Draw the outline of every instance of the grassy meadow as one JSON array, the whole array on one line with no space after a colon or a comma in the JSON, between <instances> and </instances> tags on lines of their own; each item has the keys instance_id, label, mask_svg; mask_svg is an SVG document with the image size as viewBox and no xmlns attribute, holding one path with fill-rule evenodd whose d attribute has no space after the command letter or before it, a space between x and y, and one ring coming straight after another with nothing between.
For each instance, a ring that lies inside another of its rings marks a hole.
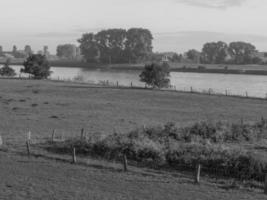
<instances>
[{"instance_id":1,"label":"grassy meadow","mask_svg":"<svg viewBox=\"0 0 267 200\"><path fill-rule=\"evenodd\" d=\"M162 125L172 121L177 127L191 126L200 121L217 122L217 121L238 123L242 122L247 123L258 122L262 117L267 118L267 100L252 99L184 93L165 91L138 89L108 88L91 85L60 82L33 80L8 80L0 79L0 133L7 149L25 150L25 143L28 131L31 131L32 141L39 142L51 137L52 131L56 128L56 136L65 138L78 137L83 127L87 136L106 136L111 135L115 132L125 134L143 126L148 127ZM90 160L88 166L72 165L41 158L28 158L9 152L5 153L0 151L0 174L1 180L0 187L0 198L5 199L51 199L52 195L56 199L147 199L173 199L180 197L179 199L264 199L263 190L232 189L213 182L203 177L203 183L199 186L193 184L192 178L178 172L167 172L131 166L131 172L121 173L121 165L117 166L111 162L105 161L106 163ZM238 144L252 150L256 147L246 142ZM265 147L258 150L264 155ZM69 155L64 156L69 160Z\"/></svg>"},{"instance_id":2,"label":"grassy meadow","mask_svg":"<svg viewBox=\"0 0 267 200\"><path fill-rule=\"evenodd\" d=\"M64 134L66 138L80 133L82 127L89 134L110 134L115 131L121 133L126 133L136 128L144 125L149 126L166 124L168 122L173 122L178 126L189 125L199 121L222 121L239 122L241 118L246 122L258 121L263 117L267 117L267 102L264 100L243 99L239 98L219 96L210 96L204 95L134 89L119 89L103 88L80 84L65 83L45 81L25 80L0 80L0 108L1 134L11 145L19 144L25 141L26 134L30 129L33 138L42 138L50 136L53 130L56 129L57 134Z\"/></svg>"}]
</instances>

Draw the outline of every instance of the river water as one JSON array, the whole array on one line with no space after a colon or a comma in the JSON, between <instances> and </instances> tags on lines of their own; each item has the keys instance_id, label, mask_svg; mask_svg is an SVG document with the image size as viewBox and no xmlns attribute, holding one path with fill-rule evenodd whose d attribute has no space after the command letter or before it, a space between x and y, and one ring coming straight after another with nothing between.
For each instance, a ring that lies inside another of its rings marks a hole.
<instances>
[{"instance_id":1,"label":"river water","mask_svg":"<svg viewBox=\"0 0 267 200\"><path fill-rule=\"evenodd\" d=\"M175 86L177 90L181 90L190 91L192 87L194 91L206 91L212 89L213 92L226 94L225 93L239 95L246 95L254 97L266 97L267 91L267 76L252 75L220 74L193 73L171 72L171 85ZM127 86L131 86L131 82L134 86L139 86L143 87L145 85L139 81L139 77L140 71L128 70L90 70L81 68L61 67L52 67L51 70L53 72L50 79L71 80L77 80L85 82L92 82L97 83L109 80L110 83L119 83L119 85ZM12 66L19 75L21 66ZM25 74L21 74L21 76L26 76Z\"/></svg>"}]
</instances>

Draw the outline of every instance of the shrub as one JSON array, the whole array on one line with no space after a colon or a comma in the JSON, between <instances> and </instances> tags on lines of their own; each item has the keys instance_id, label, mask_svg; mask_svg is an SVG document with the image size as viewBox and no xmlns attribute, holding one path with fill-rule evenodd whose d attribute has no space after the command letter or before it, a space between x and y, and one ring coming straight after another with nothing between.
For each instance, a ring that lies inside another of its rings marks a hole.
<instances>
[{"instance_id":1,"label":"shrub","mask_svg":"<svg viewBox=\"0 0 267 200\"><path fill-rule=\"evenodd\" d=\"M259 158L257 154L247 152L243 150L232 148L228 148L216 145L190 144L181 144L178 146L172 146L166 154L166 162L171 166L176 168L180 166L181 167L194 168L195 164L199 161L202 165L203 171L208 173L213 174L230 177L237 178L241 180L246 180L253 179L258 180L264 176L264 172L267 168L266 162Z\"/></svg>"},{"instance_id":2,"label":"shrub","mask_svg":"<svg viewBox=\"0 0 267 200\"><path fill-rule=\"evenodd\" d=\"M53 146L49 148L58 152L66 152L70 153L72 147L76 147L77 153L88 155L96 156L108 159L121 159L122 155L126 154L129 160L135 161L139 163L153 163L153 166L161 167L163 165L174 168L182 168L187 170L195 168L196 163L201 162L203 171L209 173L224 176L237 178L241 180L256 179L263 178L263 173L267 168L266 161L258 154L251 151L244 150L244 147L237 148L233 146L233 142L248 141L253 141L257 138L262 138L267 130L267 121L263 119L259 122L254 124L233 124L221 122L214 123L206 122L200 122L185 128L177 128L174 123L168 123L163 126L152 127L136 129L126 134L114 134L104 137L92 137L87 140L68 140L62 143L57 143Z\"/></svg>"},{"instance_id":3,"label":"shrub","mask_svg":"<svg viewBox=\"0 0 267 200\"><path fill-rule=\"evenodd\" d=\"M51 73L49 63L45 56L40 54L31 54L24 63L24 69L21 69L21 72L31 74L37 79L45 79L49 77Z\"/></svg>"},{"instance_id":4,"label":"shrub","mask_svg":"<svg viewBox=\"0 0 267 200\"><path fill-rule=\"evenodd\" d=\"M154 88L159 88L168 87L170 83L170 78L169 80L170 72L169 65L166 63L165 63L161 65L153 63L154 64L148 65L146 65L144 70L143 71L140 75L140 80L141 82L145 82L148 85L153 87Z\"/></svg>"},{"instance_id":5,"label":"shrub","mask_svg":"<svg viewBox=\"0 0 267 200\"><path fill-rule=\"evenodd\" d=\"M15 70L9 66L10 64L10 59L7 59L6 63L4 65L0 70L0 74L1 76L5 76L12 77L16 75Z\"/></svg>"}]
</instances>

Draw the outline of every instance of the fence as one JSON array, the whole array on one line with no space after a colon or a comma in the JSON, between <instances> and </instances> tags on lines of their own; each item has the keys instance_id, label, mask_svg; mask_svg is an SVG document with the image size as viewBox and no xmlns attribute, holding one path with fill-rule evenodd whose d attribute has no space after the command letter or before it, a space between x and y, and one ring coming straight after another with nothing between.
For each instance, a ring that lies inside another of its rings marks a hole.
<instances>
[{"instance_id":1,"label":"fence","mask_svg":"<svg viewBox=\"0 0 267 200\"><path fill-rule=\"evenodd\" d=\"M200 163L196 163L195 165L178 164L173 167L173 169L182 173L186 173L190 175L192 181L196 184L201 184L203 177L211 179L219 180L220 184L224 179L226 183L227 182L232 181L230 185L225 187L238 188L241 184L246 186L251 187L258 189L263 190L266 195L267 193L267 173L259 173L251 180L244 179L242 180L234 178L234 172L228 171L223 170L225 169L217 169L205 167ZM29 158L38 157L43 157L47 159L54 159L53 157L46 156L45 154L41 155L40 153L35 153L36 149L34 148L39 144L38 141L35 144L32 139L32 135L30 131L26 135L26 140L24 154L26 156ZM62 161L72 164L82 165L84 157L85 156L77 157L77 152L75 147L73 146L71 151L68 156L67 160L63 158L61 159L55 159ZM131 171L131 166L135 164L128 159L126 153L121 156L121 167L122 171L126 172ZM57 137L56 130L52 130L50 138L45 140L49 142L49 144L53 144L66 141L66 139L60 135L60 137ZM85 130L81 128L80 136L79 138L81 141L86 140ZM4 140L0 135L0 151L4 145ZM15 152L21 155L22 152ZM7 148L4 149L7 151Z\"/></svg>"},{"instance_id":2,"label":"fence","mask_svg":"<svg viewBox=\"0 0 267 200\"><path fill-rule=\"evenodd\" d=\"M267 94L266 92L265 97L261 97L251 96L250 95L248 91L244 91L243 94L236 94L231 92L230 90L226 89L222 92L218 92L211 88L203 89L197 89L191 86L192 87L185 87L182 89L178 89L175 85L171 85L167 88L163 88L159 90L161 91L165 91L180 92L198 94L222 96L236 97L243 98L256 99L267 100ZM69 82L76 83L80 83L98 86L101 87L119 88L138 89L151 89L151 87L149 87L145 84L140 84L136 85L132 82L126 83L121 83L118 81L102 80L97 82L95 81L84 81L82 77L77 77L73 79L69 78L68 79L64 79L59 77L55 78L49 80L56 81Z\"/></svg>"}]
</instances>

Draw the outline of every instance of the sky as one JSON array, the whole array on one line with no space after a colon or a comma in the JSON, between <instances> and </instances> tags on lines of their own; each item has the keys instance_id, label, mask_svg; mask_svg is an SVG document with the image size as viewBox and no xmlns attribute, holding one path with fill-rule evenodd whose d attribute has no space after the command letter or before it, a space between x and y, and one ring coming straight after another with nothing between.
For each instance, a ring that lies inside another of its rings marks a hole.
<instances>
[{"instance_id":1,"label":"sky","mask_svg":"<svg viewBox=\"0 0 267 200\"><path fill-rule=\"evenodd\" d=\"M189 49L196 49L200 50L205 42L217 41L221 40L226 42L237 41L244 41L253 43L259 51L267 51L267 0L23 0L0 0L0 5L1 9L0 16L1 21L0 40L0 44L6 50L11 50L13 45L17 45L18 49L23 49L25 45L31 45L35 51L41 49L44 45L48 45L50 52L54 53L58 44L70 43L77 44L77 40L83 33L90 32L95 32L109 28L123 28L140 27L150 29L154 37L153 45L155 51L161 52L172 51L181 53Z\"/></svg>"}]
</instances>

